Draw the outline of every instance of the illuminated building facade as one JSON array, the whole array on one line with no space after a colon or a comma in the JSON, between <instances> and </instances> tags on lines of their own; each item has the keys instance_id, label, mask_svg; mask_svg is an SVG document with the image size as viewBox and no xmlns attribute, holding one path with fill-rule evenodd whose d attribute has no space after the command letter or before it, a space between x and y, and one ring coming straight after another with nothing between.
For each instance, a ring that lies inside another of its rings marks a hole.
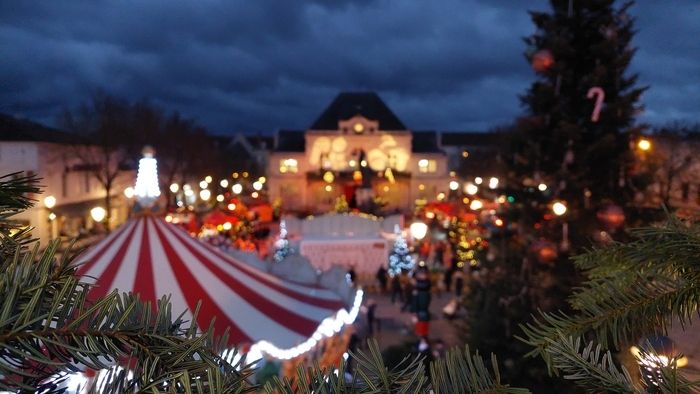
<instances>
[{"instance_id":1,"label":"illuminated building facade","mask_svg":"<svg viewBox=\"0 0 700 394\"><path fill-rule=\"evenodd\" d=\"M272 201L279 199L287 210L311 212L325 212L333 209L337 200L344 197L351 208L371 204L382 206L385 211L410 209L418 198L432 200L442 192L448 193L449 172L446 153L439 147L438 134L434 132L414 132L407 128L375 93L340 93L308 130L299 131L287 130L278 130L268 163L269 193Z\"/></svg>"}]
</instances>

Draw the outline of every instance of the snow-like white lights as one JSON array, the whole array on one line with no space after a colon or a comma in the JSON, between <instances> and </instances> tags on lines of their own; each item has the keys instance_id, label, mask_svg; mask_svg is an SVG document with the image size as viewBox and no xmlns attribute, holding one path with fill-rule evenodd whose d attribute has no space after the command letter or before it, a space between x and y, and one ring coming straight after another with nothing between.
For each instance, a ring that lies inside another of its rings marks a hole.
<instances>
[{"instance_id":1,"label":"snow-like white lights","mask_svg":"<svg viewBox=\"0 0 700 394\"><path fill-rule=\"evenodd\" d=\"M240 194L242 192L243 188L241 184L239 183L237 183L232 186L232 192L236 194Z\"/></svg>"},{"instance_id":2,"label":"snow-like white lights","mask_svg":"<svg viewBox=\"0 0 700 394\"><path fill-rule=\"evenodd\" d=\"M559 201L556 201L552 206L552 210L555 215L559 216L564 215L567 211L567 207L563 202Z\"/></svg>"},{"instance_id":3,"label":"snow-like white lights","mask_svg":"<svg viewBox=\"0 0 700 394\"><path fill-rule=\"evenodd\" d=\"M194 195L194 191L191 189L186 189L184 192L185 196L190 197Z\"/></svg>"},{"instance_id":4,"label":"snow-like white lights","mask_svg":"<svg viewBox=\"0 0 700 394\"><path fill-rule=\"evenodd\" d=\"M126 198L130 199L134 197L135 191L133 187L130 186L126 188L125 187L124 192L123 192Z\"/></svg>"},{"instance_id":5,"label":"snow-like white lights","mask_svg":"<svg viewBox=\"0 0 700 394\"><path fill-rule=\"evenodd\" d=\"M483 208L483 204L481 200L475 199L471 201L470 205L470 209L474 210L478 210L482 208Z\"/></svg>"},{"instance_id":6,"label":"snow-like white lights","mask_svg":"<svg viewBox=\"0 0 700 394\"><path fill-rule=\"evenodd\" d=\"M356 167L357 163L355 160L349 160L348 162L348 166L353 168Z\"/></svg>"},{"instance_id":7,"label":"snow-like white lights","mask_svg":"<svg viewBox=\"0 0 700 394\"><path fill-rule=\"evenodd\" d=\"M218 194L216 197L217 202L223 202L224 200L224 196L222 194Z\"/></svg>"},{"instance_id":8,"label":"snow-like white lights","mask_svg":"<svg viewBox=\"0 0 700 394\"><path fill-rule=\"evenodd\" d=\"M236 208L236 204L233 203L229 203L227 206L228 209L232 211L234 211Z\"/></svg>"},{"instance_id":9,"label":"snow-like white lights","mask_svg":"<svg viewBox=\"0 0 700 394\"><path fill-rule=\"evenodd\" d=\"M253 185L254 190L259 191L263 188L263 184L261 182L257 181L254 181L252 187Z\"/></svg>"},{"instance_id":10,"label":"snow-like white lights","mask_svg":"<svg viewBox=\"0 0 700 394\"><path fill-rule=\"evenodd\" d=\"M495 177L491 177L489 180L489 185L488 185L490 189L495 189L497 188L499 183L499 179Z\"/></svg>"},{"instance_id":11,"label":"snow-like white lights","mask_svg":"<svg viewBox=\"0 0 700 394\"><path fill-rule=\"evenodd\" d=\"M258 181L263 184L266 182L266 178L263 176L261 177L259 177Z\"/></svg>"},{"instance_id":12,"label":"snow-like white lights","mask_svg":"<svg viewBox=\"0 0 700 394\"><path fill-rule=\"evenodd\" d=\"M144 207L148 207L152 206L160 195L157 167L157 161L153 156L153 150L147 146L143 151L143 156L139 161L139 165L134 193L139 204Z\"/></svg>"},{"instance_id":13,"label":"snow-like white lights","mask_svg":"<svg viewBox=\"0 0 700 394\"><path fill-rule=\"evenodd\" d=\"M213 180L212 176L206 176L204 180L205 180L206 183L212 183Z\"/></svg>"},{"instance_id":14,"label":"snow-like white lights","mask_svg":"<svg viewBox=\"0 0 700 394\"><path fill-rule=\"evenodd\" d=\"M449 186L450 190L455 191L459 188L459 184L458 182L453 180L449 182Z\"/></svg>"},{"instance_id":15,"label":"snow-like white lights","mask_svg":"<svg viewBox=\"0 0 700 394\"><path fill-rule=\"evenodd\" d=\"M326 192L331 192L333 188L332 187L331 185L326 185L324 188Z\"/></svg>"},{"instance_id":16,"label":"snow-like white lights","mask_svg":"<svg viewBox=\"0 0 700 394\"><path fill-rule=\"evenodd\" d=\"M441 192L437 194L437 200L440 201L444 200L445 198L446 197L444 192Z\"/></svg>"},{"instance_id":17,"label":"snow-like white lights","mask_svg":"<svg viewBox=\"0 0 700 394\"><path fill-rule=\"evenodd\" d=\"M99 206L98 206L96 207L95 207L90 210L90 214L92 218L95 222L102 222L105 218L107 213L105 209Z\"/></svg>"},{"instance_id":18,"label":"snow-like white lights","mask_svg":"<svg viewBox=\"0 0 700 394\"><path fill-rule=\"evenodd\" d=\"M229 222L225 222L222 227L223 227L223 229L227 231L230 230L231 230L232 226L233 225Z\"/></svg>"},{"instance_id":19,"label":"snow-like white lights","mask_svg":"<svg viewBox=\"0 0 700 394\"><path fill-rule=\"evenodd\" d=\"M464 187L465 192L470 195L475 195L478 191L478 186L470 182L468 183L466 183Z\"/></svg>"},{"instance_id":20,"label":"snow-like white lights","mask_svg":"<svg viewBox=\"0 0 700 394\"><path fill-rule=\"evenodd\" d=\"M543 191L543 192L547 190L547 188L548 188L546 184L542 183L540 183L537 188L538 188L539 191Z\"/></svg>"},{"instance_id":21,"label":"snow-like white lights","mask_svg":"<svg viewBox=\"0 0 700 394\"><path fill-rule=\"evenodd\" d=\"M174 220L173 219L172 215L166 215L165 220L166 222L170 223Z\"/></svg>"},{"instance_id":22,"label":"snow-like white lights","mask_svg":"<svg viewBox=\"0 0 700 394\"><path fill-rule=\"evenodd\" d=\"M206 189L208 187L208 183L206 181L202 181L199 183L200 189Z\"/></svg>"},{"instance_id":23,"label":"snow-like white lights","mask_svg":"<svg viewBox=\"0 0 700 394\"><path fill-rule=\"evenodd\" d=\"M173 193L177 193L179 190L179 185L177 183L173 183L169 186L169 190Z\"/></svg>"},{"instance_id":24,"label":"snow-like white lights","mask_svg":"<svg viewBox=\"0 0 700 394\"><path fill-rule=\"evenodd\" d=\"M201 190L199 194L200 198L204 201L208 201L209 200L211 196L211 192L207 189L203 189L205 190Z\"/></svg>"},{"instance_id":25,"label":"snow-like white lights","mask_svg":"<svg viewBox=\"0 0 700 394\"><path fill-rule=\"evenodd\" d=\"M323 337L330 337L341 331L344 325L348 325L353 323L357 317L362 303L363 295L363 291L359 288L355 294L354 302L349 312L344 309L339 310L334 317L329 317L323 320L314 333L304 342L294 347L287 349L281 349L266 341L262 340L253 345L247 355L246 359L251 361L262 358L263 353L268 354L275 358L283 360L291 359L299 356L304 353L309 351L314 348Z\"/></svg>"},{"instance_id":26,"label":"snow-like white lights","mask_svg":"<svg viewBox=\"0 0 700 394\"><path fill-rule=\"evenodd\" d=\"M259 197L259 193L256 191L255 191L251 193L251 197L253 198L257 198Z\"/></svg>"},{"instance_id":27,"label":"snow-like white lights","mask_svg":"<svg viewBox=\"0 0 700 394\"><path fill-rule=\"evenodd\" d=\"M474 183L478 185L480 185L483 181L484 180L480 177L477 177L474 179Z\"/></svg>"},{"instance_id":28,"label":"snow-like white lights","mask_svg":"<svg viewBox=\"0 0 700 394\"><path fill-rule=\"evenodd\" d=\"M361 160L360 162L360 166L363 167L367 167L367 163L368 164L366 160Z\"/></svg>"},{"instance_id":29,"label":"snow-like white lights","mask_svg":"<svg viewBox=\"0 0 700 394\"><path fill-rule=\"evenodd\" d=\"M427 168L429 164L429 161L426 159L422 159L418 161L418 164L419 168Z\"/></svg>"},{"instance_id":30,"label":"snow-like white lights","mask_svg":"<svg viewBox=\"0 0 700 394\"><path fill-rule=\"evenodd\" d=\"M222 179L219 184L223 188L227 188L229 183L228 180L224 179Z\"/></svg>"},{"instance_id":31,"label":"snow-like white lights","mask_svg":"<svg viewBox=\"0 0 700 394\"><path fill-rule=\"evenodd\" d=\"M57 201L55 197L52 195L48 195L50 196L45 197L43 201L45 207L49 209L51 209L55 206Z\"/></svg>"},{"instance_id":32,"label":"snow-like white lights","mask_svg":"<svg viewBox=\"0 0 700 394\"><path fill-rule=\"evenodd\" d=\"M48 219L51 221L55 220L57 217L58 216L54 213L52 212L48 215Z\"/></svg>"},{"instance_id":33,"label":"snow-like white lights","mask_svg":"<svg viewBox=\"0 0 700 394\"><path fill-rule=\"evenodd\" d=\"M410 225L409 230L411 234L412 237L417 240L421 240L425 237L427 233L428 227L425 223L418 221L416 221Z\"/></svg>"}]
</instances>

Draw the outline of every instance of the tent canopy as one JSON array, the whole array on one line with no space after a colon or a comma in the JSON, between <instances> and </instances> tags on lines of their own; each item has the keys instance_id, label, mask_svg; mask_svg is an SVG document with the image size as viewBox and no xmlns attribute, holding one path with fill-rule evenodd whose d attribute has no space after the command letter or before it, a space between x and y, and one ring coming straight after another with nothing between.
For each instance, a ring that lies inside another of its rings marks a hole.
<instances>
[{"instance_id":1,"label":"tent canopy","mask_svg":"<svg viewBox=\"0 0 700 394\"><path fill-rule=\"evenodd\" d=\"M361 291L357 292L352 310L348 314L345 302L333 291L317 286L293 283L261 271L189 236L186 232L162 220L149 216L142 216L127 222L77 259L82 264L78 272L85 280L96 283L90 294L92 300L114 290L138 293L142 299L153 303L163 295L170 295L174 313L188 309L189 318L198 301L203 301L197 323L201 327L208 327L212 318L216 317L215 326L216 332L221 333L229 327L231 344L262 344L262 350L280 358L293 357L309 349L323 336L329 336L354 319L361 300Z\"/></svg>"}]
</instances>

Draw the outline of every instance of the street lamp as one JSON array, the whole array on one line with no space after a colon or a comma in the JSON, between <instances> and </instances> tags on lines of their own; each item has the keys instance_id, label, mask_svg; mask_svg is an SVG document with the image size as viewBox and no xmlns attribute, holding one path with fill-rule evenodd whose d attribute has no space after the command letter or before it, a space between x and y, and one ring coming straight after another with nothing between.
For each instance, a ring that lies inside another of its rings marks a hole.
<instances>
[{"instance_id":1,"label":"street lamp","mask_svg":"<svg viewBox=\"0 0 700 394\"><path fill-rule=\"evenodd\" d=\"M427 233L428 227L425 223L420 221L416 221L410 225L409 230L411 234L411 235L414 239L419 241L423 239L426 235Z\"/></svg>"},{"instance_id":2,"label":"street lamp","mask_svg":"<svg viewBox=\"0 0 700 394\"><path fill-rule=\"evenodd\" d=\"M127 199L130 199L134 197L135 193L135 191L133 187L130 186L124 189L124 194Z\"/></svg>"},{"instance_id":3,"label":"street lamp","mask_svg":"<svg viewBox=\"0 0 700 394\"><path fill-rule=\"evenodd\" d=\"M48 195L50 196L45 197L43 201L44 206L46 207L49 212L48 214L49 230L49 241L53 240L54 226L54 221L56 218L56 214L50 210L56 205L56 198L52 195Z\"/></svg>"},{"instance_id":4,"label":"street lamp","mask_svg":"<svg viewBox=\"0 0 700 394\"><path fill-rule=\"evenodd\" d=\"M52 195L48 195L50 196L45 197L43 203L44 201L44 205L47 209L51 209L54 207L56 203L56 198Z\"/></svg>"},{"instance_id":5,"label":"street lamp","mask_svg":"<svg viewBox=\"0 0 700 394\"><path fill-rule=\"evenodd\" d=\"M562 224L562 235L561 250L566 252L569 248L568 231L568 222L564 220ZM560 217L566 213L568 209L564 202L556 201L552 206L552 210L555 215Z\"/></svg>"},{"instance_id":6,"label":"street lamp","mask_svg":"<svg viewBox=\"0 0 700 394\"><path fill-rule=\"evenodd\" d=\"M90 214L93 220L100 223L105 219L106 215L106 211L103 207L98 206L96 207L95 207L90 210Z\"/></svg>"},{"instance_id":7,"label":"street lamp","mask_svg":"<svg viewBox=\"0 0 700 394\"><path fill-rule=\"evenodd\" d=\"M650 140L646 138L642 137L637 143L637 147L642 151L648 151L652 148L652 144Z\"/></svg>"}]
</instances>

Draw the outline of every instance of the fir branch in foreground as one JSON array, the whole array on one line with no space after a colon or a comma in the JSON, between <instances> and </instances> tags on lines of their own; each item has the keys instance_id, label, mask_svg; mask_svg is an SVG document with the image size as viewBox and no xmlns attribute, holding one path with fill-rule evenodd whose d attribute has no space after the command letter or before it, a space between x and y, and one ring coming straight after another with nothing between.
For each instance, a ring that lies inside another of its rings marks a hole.
<instances>
[{"instance_id":1,"label":"fir branch in foreground","mask_svg":"<svg viewBox=\"0 0 700 394\"><path fill-rule=\"evenodd\" d=\"M700 302L700 240L697 226L688 226L672 221L663 227L636 230L641 239L627 245L618 245L590 252L576 259L581 265L594 270L592 260L598 261L600 267L605 267L605 272L599 271L594 277L583 284L570 299L575 312L570 315L559 313L543 314L532 323L522 326L526 339L520 339L536 348L531 353L538 353L548 359L545 349L552 340L557 340L559 335L578 336L590 331L595 333L599 342L607 348L609 338L613 346L636 341L641 337L656 333L664 333L673 321L679 321L684 325L689 324L693 315L698 313Z\"/></svg>"},{"instance_id":2,"label":"fir branch in foreground","mask_svg":"<svg viewBox=\"0 0 700 394\"><path fill-rule=\"evenodd\" d=\"M11 220L9 218L18 213L31 207L35 202L26 195L30 194L41 193L38 185L39 179L36 175L25 175L21 172L0 176L0 258L4 259L11 258L14 254L16 249L24 246L31 242L31 229Z\"/></svg>"},{"instance_id":3,"label":"fir branch in foreground","mask_svg":"<svg viewBox=\"0 0 700 394\"><path fill-rule=\"evenodd\" d=\"M113 292L93 303L86 301L91 285L78 281L69 251L58 263L54 256L59 242L54 241L40 256L37 243L31 252L24 253L18 250L13 258L0 262L0 293L4 296L0 301L0 390L39 390L59 386L66 377L66 372L82 370L86 367L97 370L121 366L134 374L113 374L118 380L100 388L100 392L118 392L140 390L166 392L234 392L247 389L250 385L246 381L250 371L244 367L241 372L220 357L216 348L211 329L197 337L194 326L186 327L181 315L173 319L168 299L164 298L155 305L143 302L133 295Z\"/></svg>"},{"instance_id":4,"label":"fir branch in foreground","mask_svg":"<svg viewBox=\"0 0 700 394\"><path fill-rule=\"evenodd\" d=\"M521 394L530 393L527 389L510 387L500 382L500 375L495 355L491 355L491 364L493 372L493 376L478 353L471 355L468 345L463 353L457 348L448 352L444 360L437 360L430 365L432 387L434 394L464 393Z\"/></svg>"}]
</instances>

